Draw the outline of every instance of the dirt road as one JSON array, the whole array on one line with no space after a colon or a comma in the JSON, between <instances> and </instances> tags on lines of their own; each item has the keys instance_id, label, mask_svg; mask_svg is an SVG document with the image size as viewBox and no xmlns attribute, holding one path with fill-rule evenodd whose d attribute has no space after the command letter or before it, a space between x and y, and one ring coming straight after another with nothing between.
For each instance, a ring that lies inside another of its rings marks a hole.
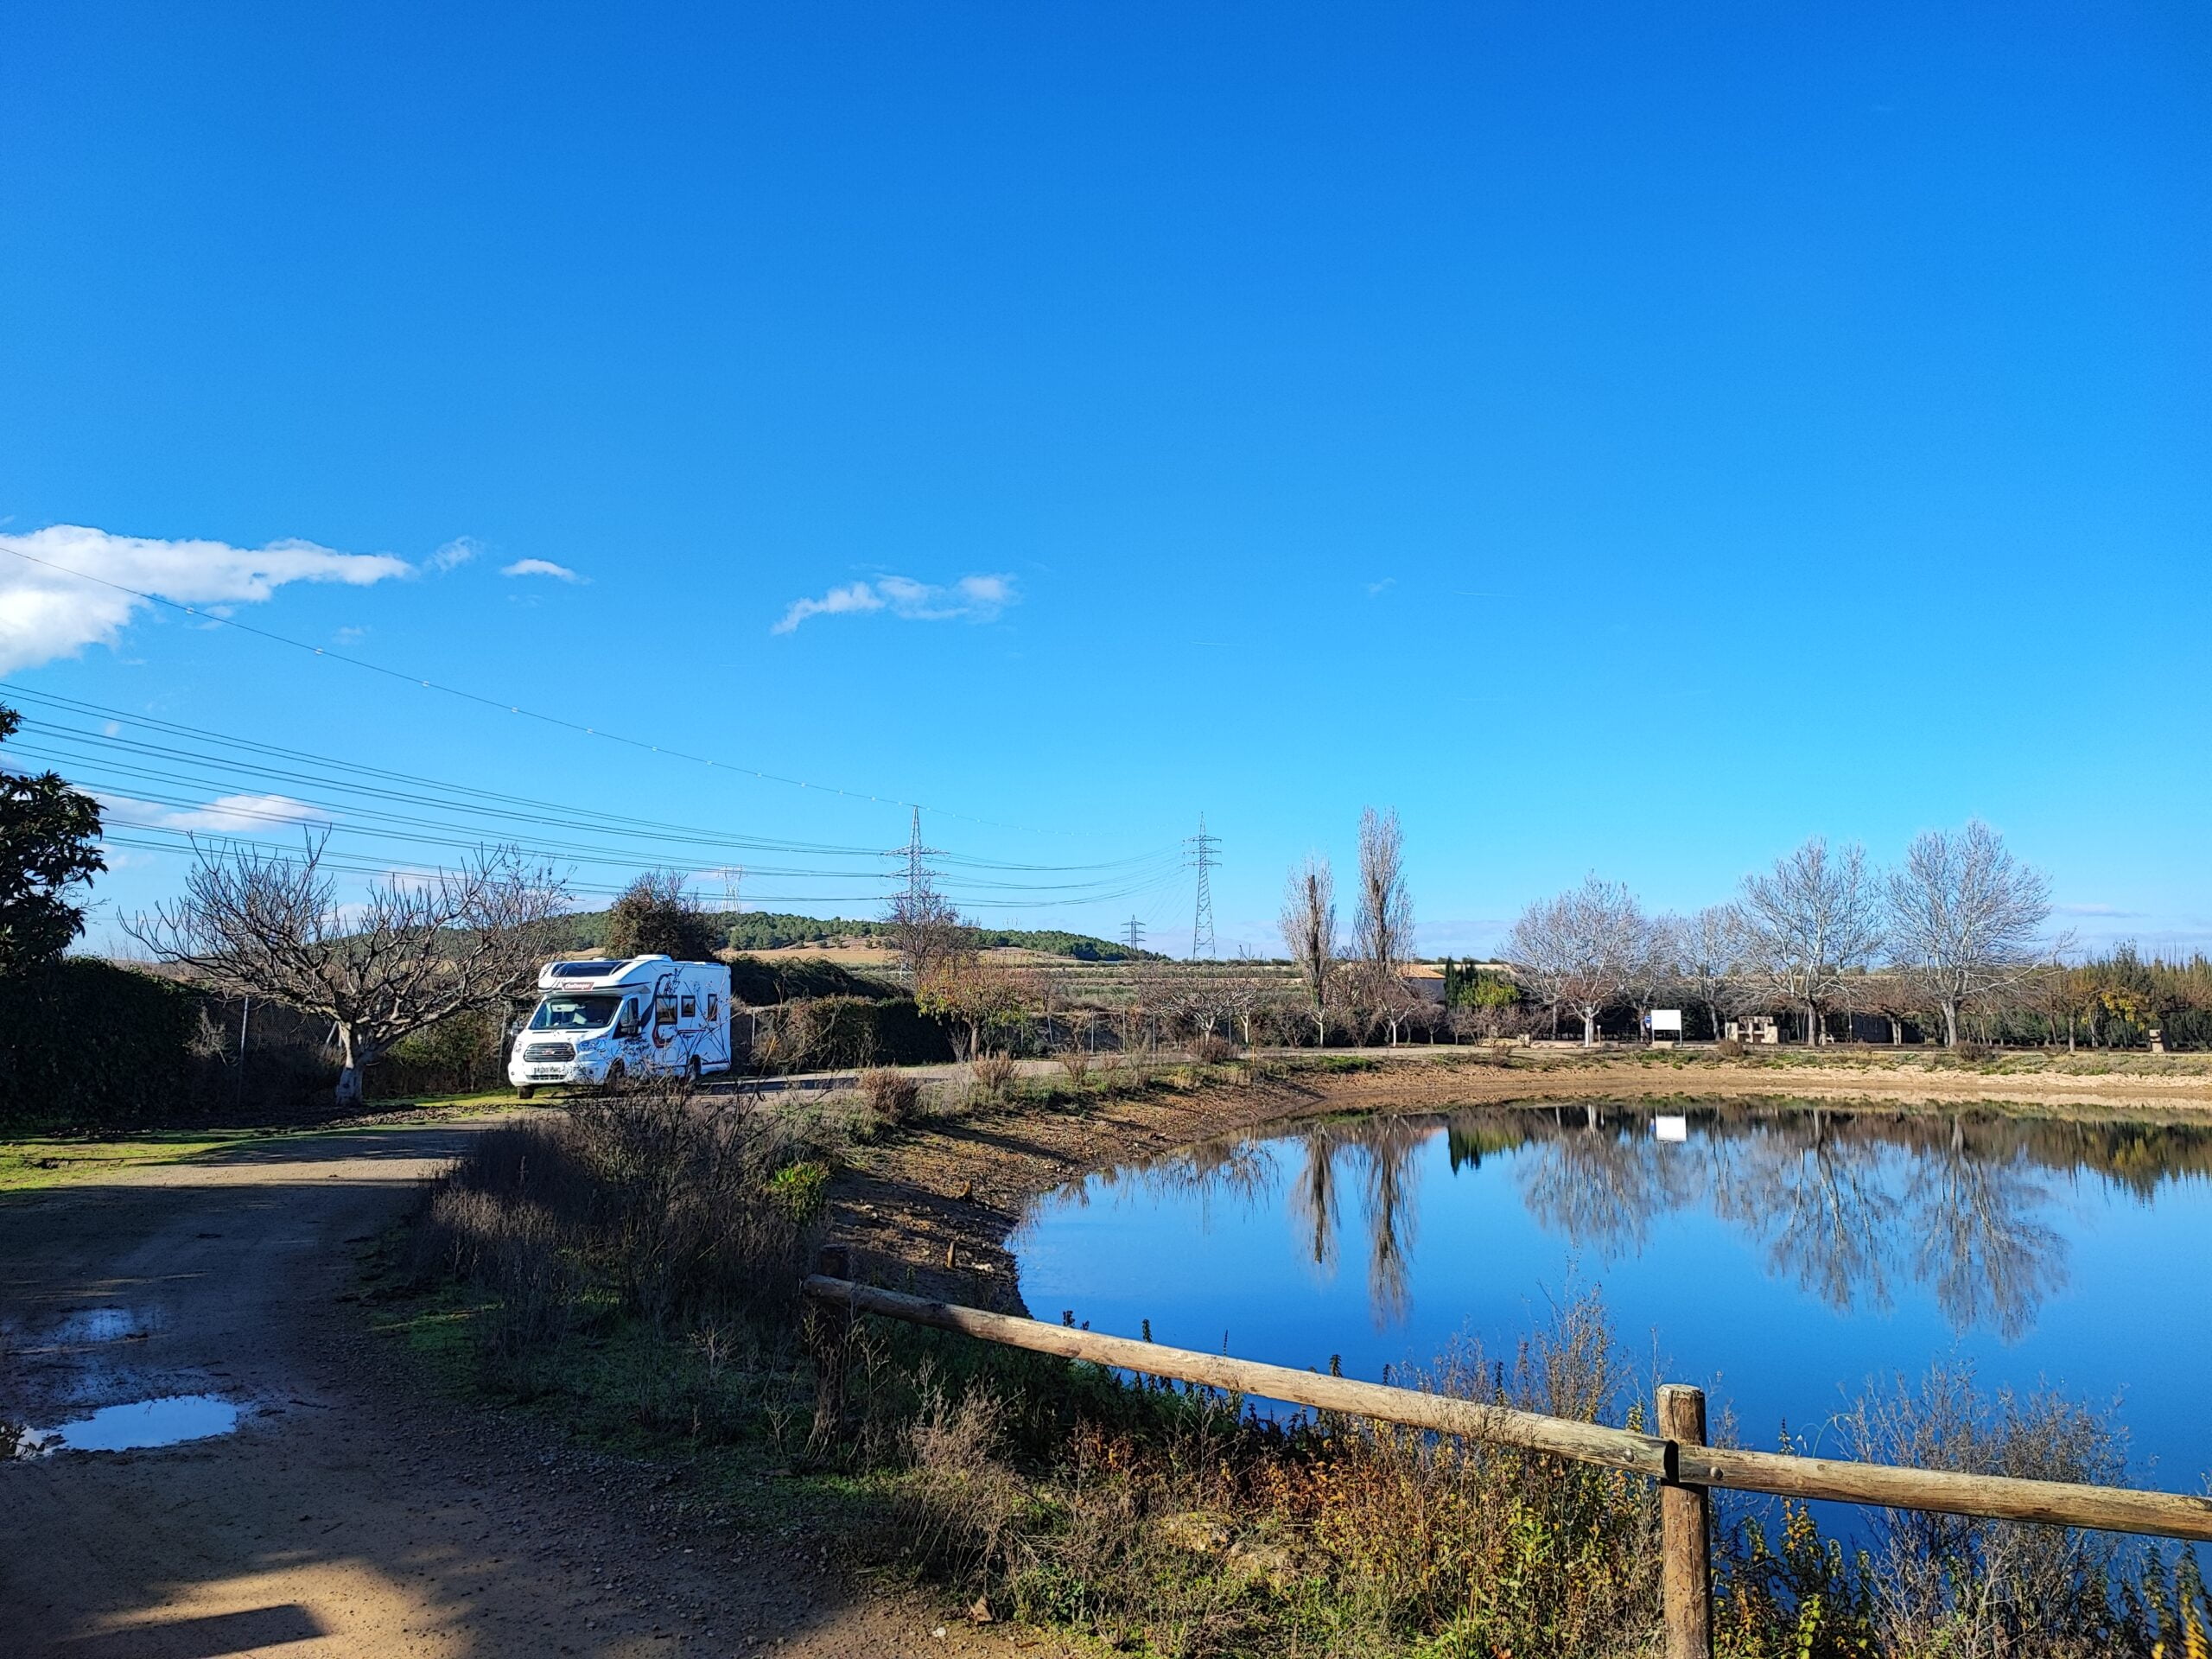
<instances>
[{"instance_id":1,"label":"dirt road","mask_svg":"<svg viewBox=\"0 0 2212 1659\"><path fill-rule=\"evenodd\" d=\"M359 1656L965 1654L1007 1650L999 1632L950 1626L928 1605L858 1600L780 1540L723 1546L673 1534L654 1514L668 1477L552 1445L526 1424L436 1404L405 1383L404 1363L347 1303L365 1242L400 1212L413 1185L463 1145L474 1125L404 1125L251 1144L213 1160L138 1171L105 1181L0 1198L0 1420L41 1427L86 1418L96 1408L200 1395L241 1413L235 1432L156 1450L55 1452L0 1463L0 1652L115 1659L191 1659L263 1652L308 1659Z\"/></svg>"}]
</instances>

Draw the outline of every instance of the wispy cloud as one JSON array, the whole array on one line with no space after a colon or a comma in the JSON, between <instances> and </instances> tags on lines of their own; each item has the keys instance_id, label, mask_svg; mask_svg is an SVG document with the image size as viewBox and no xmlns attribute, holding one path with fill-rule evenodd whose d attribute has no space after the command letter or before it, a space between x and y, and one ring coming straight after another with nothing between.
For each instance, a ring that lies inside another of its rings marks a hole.
<instances>
[{"instance_id":1,"label":"wispy cloud","mask_svg":"<svg viewBox=\"0 0 2212 1659\"><path fill-rule=\"evenodd\" d=\"M590 579L571 569L550 561L538 558L524 558L510 563L501 568L499 574L507 577L546 577L573 584L587 583Z\"/></svg>"},{"instance_id":2,"label":"wispy cloud","mask_svg":"<svg viewBox=\"0 0 2212 1659\"><path fill-rule=\"evenodd\" d=\"M439 547L424 563L426 569L435 574L443 575L474 560L482 551L482 544L474 537L461 535Z\"/></svg>"},{"instance_id":3,"label":"wispy cloud","mask_svg":"<svg viewBox=\"0 0 2212 1659\"><path fill-rule=\"evenodd\" d=\"M98 798L109 815L167 830L244 835L294 825L327 823L330 813L281 794L232 794L222 796L196 807L182 808L139 801L125 796L102 794Z\"/></svg>"},{"instance_id":4,"label":"wispy cloud","mask_svg":"<svg viewBox=\"0 0 2212 1659\"><path fill-rule=\"evenodd\" d=\"M885 612L907 620L992 620L1019 600L1012 577L996 573L965 575L949 586L926 583L894 575L830 588L822 598L803 598L792 603L771 632L787 634L814 616Z\"/></svg>"},{"instance_id":5,"label":"wispy cloud","mask_svg":"<svg viewBox=\"0 0 2212 1659\"><path fill-rule=\"evenodd\" d=\"M390 555L349 555L302 540L283 540L253 550L210 540L165 540L119 536L83 526L56 524L24 535L0 535L0 674L75 655L93 644L115 645L123 628L148 602L118 586L227 615L227 604L264 601L281 586L292 582L339 582L360 587L413 574L415 567Z\"/></svg>"}]
</instances>

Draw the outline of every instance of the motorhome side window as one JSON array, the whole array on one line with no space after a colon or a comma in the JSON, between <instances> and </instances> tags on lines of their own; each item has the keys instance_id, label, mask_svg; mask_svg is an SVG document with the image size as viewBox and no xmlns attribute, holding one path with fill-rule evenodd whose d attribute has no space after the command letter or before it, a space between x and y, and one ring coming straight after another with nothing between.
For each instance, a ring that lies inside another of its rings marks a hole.
<instances>
[{"instance_id":1,"label":"motorhome side window","mask_svg":"<svg viewBox=\"0 0 2212 1659\"><path fill-rule=\"evenodd\" d=\"M718 1021L720 1015L719 996L710 992L707 999L707 1018L709 1022Z\"/></svg>"},{"instance_id":2,"label":"motorhome side window","mask_svg":"<svg viewBox=\"0 0 2212 1659\"><path fill-rule=\"evenodd\" d=\"M696 1017L697 1003L696 996L692 995L684 995L681 1000L681 1014L683 1019L690 1020Z\"/></svg>"}]
</instances>

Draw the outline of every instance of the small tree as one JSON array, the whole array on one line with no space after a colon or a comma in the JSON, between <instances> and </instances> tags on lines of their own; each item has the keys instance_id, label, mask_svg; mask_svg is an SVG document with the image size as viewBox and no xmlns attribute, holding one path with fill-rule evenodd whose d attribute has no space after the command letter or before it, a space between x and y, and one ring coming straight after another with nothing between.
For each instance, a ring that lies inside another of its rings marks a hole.
<instances>
[{"instance_id":1,"label":"small tree","mask_svg":"<svg viewBox=\"0 0 2212 1659\"><path fill-rule=\"evenodd\" d=\"M2018 863L1999 834L1977 819L1955 836L1941 831L1923 832L1909 847L1904 866L1891 874L1887 886L1889 938L1901 968L1921 985L1942 1017L1946 1046L1956 1046L1961 1007L1998 995L2021 982L2037 961L2036 934L2050 912L2050 881L2041 872Z\"/></svg>"},{"instance_id":2,"label":"small tree","mask_svg":"<svg viewBox=\"0 0 2212 1659\"><path fill-rule=\"evenodd\" d=\"M1723 904L1704 907L1683 922L1679 936L1681 982L1687 995L1707 1010L1713 1037L1718 1040L1725 1028L1725 1015L1732 998L1732 978L1740 970L1746 931L1740 913L1734 906Z\"/></svg>"},{"instance_id":3,"label":"small tree","mask_svg":"<svg viewBox=\"0 0 2212 1659\"><path fill-rule=\"evenodd\" d=\"M609 955L624 957L658 954L682 961L712 961L727 938L702 910L680 873L671 870L650 872L639 877L616 899L608 913L605 945Z\"/></svg>"},{"instance_id":4,"label":"small tree","mask_svg":"<svg viewBox=\"0 0 2212 1659\"><path fill-rule=\"evenodd\" d=\"M1289 957L1298 969L1311 1002L1317 1046L1325 1046L1327 1011L1338 960L1336 912L1332 868L1325 859L1309 855L1301 867L1293 871L1287 880L1279 925Z\"/></svg>"},{"instance_id":5,"label":"small tree","mask_svg":"<svg viewBox=\"0 0 2212 1659\"><path fill-rule=\"evenodd\" d=\"M1641 909L1624 885L1599 880L1593 873L1577 889L1527 907L1506 940L1506 954L1523 979L1548 1006L1571 1007L1582 1019L1584 1046L1594 1045L1596 1016L1623 991L1624 980L1643 926Z\"/></svg>"},{"instance_id":6,"label":"small tree","mask_svg":"<svg viewBox=\"0 0 2212 1659\"><path fill-rule=\"evenodd\" d=\"M84 912L63 895L106 868L99 847L102 815L95 799L71 787L52 770L35 776L0 767L0 976L12 975L58 957L84 928ZM22 723L17 711L0 706L0 743L13 736Z\"/></svg>"},{"instance_id":7,"label":"small tree","mask_svg":"<svg viewBox=\"0 0 2212 1659\"><path fill-rule=\"evenodd\" d=\"M940 957L917 988L916 1001L921 1011L945 1021L951 1028L956 1048L963 1062L972 1062L982 1052L985 1036L1020 1014L1026 1004L1020 976L970 946Z\"/></svg>"},{"instance_id":8,"label":"small tree","mask_svg":"<svg viewBox=\"0 0 2212 1659\"><path fill-rule=\"evenodd\" d=\"M1363 811L1359 830L1359 892L1354 925L1353 949L1362 984L1362 1003L1389 1025L1391 1046L1397 1045L1400 1027L1412 1009L1401 972L1413 949L1413 909L1402 864L1402 838L1395 810L1380 814L1371 806Z\"/></svg>"},{"instance_id":9,"label":"small tree","mask_svg":"<svg viewBox=\"0 0 2212 1659\"><path fill-rule=\"evenodd\" d=\"M1860 848L1853 843L1832 855L1824 839L1815 836L1766 873L1745 877L1741 909L1746 925L1746 969L1771 996L1804 1009L1808 1045L1821 1041L1824 1014L1843 993L1842 976L1847 969L1864 964L1880 947L1883 939L1880 894Z\"/></svg>"},{"instance_id":10,"label":"small tree","mask_svg":"<svg viewBox=\"0 0 2212 1659\"><path fill-rule=\"evenodd\" d=\"M938 893L926 871L921 872L907 890L895 896L889 906L887 924L891 942L910 984L917 991L935 977L940 966L973 950L973 930L961 917L951 902Z\"/></svg>"},{"instance_id":11,"label":"small tree","mask_svg":"<svg viewBox=\"0 0 2212 1659\"><path fill-rule=\"evenodd\" d=\"M1681 964L1686 953L1685 935L1688 924L1681 917L1664 914L1652 918L1639 918L1623 978L1624 994L1638 1017L1638 1034L1646 1040L1649 1039L1649 1017L1660 997L1679 983L1682 977Z\"/></svg>"},{"instance_id":12,"label":"small tree","mask_svg":"<svg viewBox=\"0 0 2212 1659\"><path fill-rule=\"evenodd\" d=\"M265 855L245 846L200 852L182 899L127 924L127 931L157 958L188 968L215 989L229 995L265 997L333 1022L340 1053L337 1103L350 1107L363 1098L363 1071L401 1039L456 1014L498 1006L532 982L550 944L548 923L564 908L565 885L547 869L524 866L512 848L478 854L458 871L374 883L359 906L340 906L334 880L320 866L327 836L308 840L302 857Z\"/></svg>"}]
</instances>

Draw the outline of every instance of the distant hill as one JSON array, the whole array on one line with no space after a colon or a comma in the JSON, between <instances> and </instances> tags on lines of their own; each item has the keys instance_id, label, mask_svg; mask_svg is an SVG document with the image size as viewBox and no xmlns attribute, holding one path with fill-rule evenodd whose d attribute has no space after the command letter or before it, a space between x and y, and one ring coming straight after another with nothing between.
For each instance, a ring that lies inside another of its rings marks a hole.
<instances>
[{"instance_id":1,"label":"distant hill","mask_svg":"<svg viewBox=\"0 0 2212 1659\"><path fill-rule=\"evenodd\" d=\"M808 947L833 948L841 945L888 944L889 925L882 921L817 918L795 914L747 912L710 919L726 925L729 946L741 951L766 951ZM1023 949L1080 961L1110 963L1163 959L1155 953L1063 930L976 929L974 937L985 948ZM567 918L574 949L596 949L605 937L607 912L581 912Z\"/></svg>"}]
</instances>

